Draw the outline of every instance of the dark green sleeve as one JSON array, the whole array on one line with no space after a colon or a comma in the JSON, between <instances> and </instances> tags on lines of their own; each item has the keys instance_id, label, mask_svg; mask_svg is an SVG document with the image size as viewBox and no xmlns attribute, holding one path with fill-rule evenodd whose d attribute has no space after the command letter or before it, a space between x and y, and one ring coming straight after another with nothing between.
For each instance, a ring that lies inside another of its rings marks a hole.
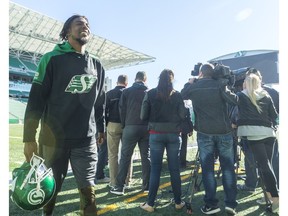
<instances>
[{"instance_id":1,"label":"dark green sleeve","mask_svg":"<svg viewBox=\"0 0 288 216\"><path fill-rule=\"evenodd\" d=\"M37 130L39 123L39 121L41 117L44 110L46 104L45 100L42 96L42 90L43 86L36 83L33 83L31 88L29 97L25 113L24 120L23 142L30 142L35 141L36 130Z\"/></svg>"},{"instance_id":2,"label":"dark green sleeve","mask_svg":"<svg viewBox=\"0 0 288 216\"><path fill-rule=\"evenodd\" d=\"M23 142L30 142L35 141L35 138L38 126L46 105L46 102L51 88L52 82L52 78L51 80L52 74L51 65L44 56L41 60L32 84L26 109L24 119ZM49 59L50 61L50 56Z\"/></svg>"}]
</instances>

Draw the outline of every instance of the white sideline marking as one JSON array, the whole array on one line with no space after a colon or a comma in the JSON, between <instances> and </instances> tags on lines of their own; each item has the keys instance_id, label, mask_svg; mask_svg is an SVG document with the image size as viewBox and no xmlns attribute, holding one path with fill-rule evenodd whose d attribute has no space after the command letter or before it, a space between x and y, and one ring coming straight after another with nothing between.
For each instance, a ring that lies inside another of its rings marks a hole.
<instances>
[{"instance_id":1,"label":"white sideline marking","mask_svg":"<svg viewBox=\"0 0 288 216\"><path fill-rule=\"evenodd\" d=\"M22 137L10 136L9 137L9 138L20 139L22 139Z\"/></svg>"}]
</instances>

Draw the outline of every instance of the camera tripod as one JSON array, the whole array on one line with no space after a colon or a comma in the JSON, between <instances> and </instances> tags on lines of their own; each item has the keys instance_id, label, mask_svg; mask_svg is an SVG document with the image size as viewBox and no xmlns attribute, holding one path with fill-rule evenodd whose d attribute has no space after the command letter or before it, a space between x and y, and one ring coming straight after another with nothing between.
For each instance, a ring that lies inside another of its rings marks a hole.
<instances>
[{"instance_id":1,"label":"camera tripod","mask_svg":"<svg viewBox=\"0 0 288 216\"><path fill-rule=\"evenodd\" d=\"M202 184L202 177L200 180L199 175L199 171L201 167L199 151L199 149L197 149L197 152L195 156L195 163L191 171L191 174L189 179L189 183L186 194L186 198L190 197L189 198L189 201L184 202L186 203L187 213L191 214L192 212L192 208L191 203L194 196L195 192L199 192ZM240 164L239 161L241 158L241 154L239 154L239 150L238 152L236 147L235 152L235 160L237 171L238 169ZM215 174L216 176L216 178L220 178L222 172L220 164L219 167ZM215 161L218 157L217 151L215 155ZM188 191L190 191L190 194L188 194Z\"/></svg>"},{"instance_id":2,"label":"camera tripod","mask_svg":"<svg viewBox=\"0 0 288 216\"><path fill-rule=\"evenodd\" d=\"M189 200L185 202L187 211L187 213L192 214L192 208L191 203L195 192L200 191L200 187L202 183L202 178L200 181L199 178L199 172L201 164L200 163L199 149L197 149L197 152L195 156L195 163L193 168L192 168L189 180L189 182L186 193L187 193L187 199L189 196L188 191L190 191L191 192Z\"/></svg>"}]
</instances>

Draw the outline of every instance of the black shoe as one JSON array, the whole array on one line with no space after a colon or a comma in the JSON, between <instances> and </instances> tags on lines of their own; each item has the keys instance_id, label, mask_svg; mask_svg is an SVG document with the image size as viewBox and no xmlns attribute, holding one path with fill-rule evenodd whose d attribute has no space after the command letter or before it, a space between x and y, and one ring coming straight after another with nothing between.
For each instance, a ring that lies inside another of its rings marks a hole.
<instances>
[{"instance_id":1,"label":"black shoe","mask_svg":"<svg viewBox=\"0 0 288 216\"><path fill-rule=\"evenodd\" d=\"M124 195L124 188L122 187L117 187L117 186L113 188L110 190L110 194L111 193L121 196Z\"/></svg>"},{"instance_id":2,"label":"black shoe","mask_svg":"<svg viewBox=\"0 0 288 216\"><path fill-rule=\"evenodd\" d=\"M203 213L208 215L217 213L221 211L222 210L218 207L210 207L206 205L205 205L201 207L202 214Z\"/></svg>"}]
</instances>

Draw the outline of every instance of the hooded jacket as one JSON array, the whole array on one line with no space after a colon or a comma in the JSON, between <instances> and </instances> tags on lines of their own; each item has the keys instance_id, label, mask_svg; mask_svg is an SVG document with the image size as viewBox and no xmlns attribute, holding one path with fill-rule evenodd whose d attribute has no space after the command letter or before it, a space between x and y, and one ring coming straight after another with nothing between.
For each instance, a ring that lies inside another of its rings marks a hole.
<instances>
[{"instance_id":1,"label":"hooded jacket","mask_svg":"<svg viewBox=\"0 0 288 216\"><path fill-rule=\"evenodd\" d=\"M67 42L55 46L54 50L45 54L41 59L34 77L24 118L24 129L23 142L30 142L35 141L36 131L41 118L41 127L39 135L39 144L54 146L70 145L71 146L84 146L96 141L95 140L96 127L95 110L96 107L100 107L98 97L103 87L105 74L104 70L99 60L92 57L86 51L84 55L78 52Z\"/></svg>"}]
</instances>

